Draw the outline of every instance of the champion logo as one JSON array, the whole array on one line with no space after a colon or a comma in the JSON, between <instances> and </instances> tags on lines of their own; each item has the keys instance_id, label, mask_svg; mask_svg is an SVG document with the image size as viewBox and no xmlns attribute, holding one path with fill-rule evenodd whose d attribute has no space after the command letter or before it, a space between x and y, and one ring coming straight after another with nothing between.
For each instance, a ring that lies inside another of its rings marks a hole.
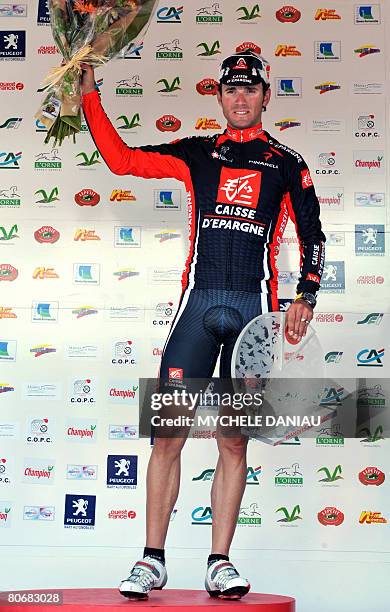
<instances>
[{"instance_id":1,"label":"champion logo","mask_svg":"<svg viewBox=\"0 0 390 612\"><path fill-rule=\"evenodd\" d=\"M183 369L181 368L169 368L169 379L179 380L183 380Z\"/></svg>"},{"instance_id":2,"label":"champion logo","mask_svg":"<svg viewBox=\"0 0 390 612\"><path fill-rule=\"evenodd\" d=\"M67 431L67 435L73 437L77 437L82 438L86 437L89 438L93 438L96 427L91 425L91 429L76 429L72 427L68 427Z\"/></svg>"}]
</instances>

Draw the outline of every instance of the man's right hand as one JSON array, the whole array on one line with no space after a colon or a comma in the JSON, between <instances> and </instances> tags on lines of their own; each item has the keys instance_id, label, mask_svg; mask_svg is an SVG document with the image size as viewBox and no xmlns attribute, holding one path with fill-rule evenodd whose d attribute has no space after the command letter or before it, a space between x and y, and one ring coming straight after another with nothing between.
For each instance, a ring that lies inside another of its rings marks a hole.
<instances>
[{"instance_id":1,"label":"man's right hand","mask_svg":"<svg viewBox=\"0 0 390 612\"><path fill-rule=\"evenodd\" d=\"M95 90L95 84L94 69L90 65L85 63L81 63L80 66L82 70L81 81L81 88L82 96Z\"/></svg>"}]
</instances>

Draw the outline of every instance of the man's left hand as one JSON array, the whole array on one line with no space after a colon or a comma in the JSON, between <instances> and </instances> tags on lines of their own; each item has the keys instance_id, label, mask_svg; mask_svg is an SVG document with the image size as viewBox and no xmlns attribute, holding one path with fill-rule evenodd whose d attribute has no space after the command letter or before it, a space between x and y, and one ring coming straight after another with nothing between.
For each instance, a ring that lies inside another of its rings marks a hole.
<instances>
[{"instance_id":1,"label":"man's left hand","mask_svg":"<svg viewBox=\"0 0 390 612\"><path fill-rule=\"evenodd\" d=\"M285 332L288 337L298 342L306 335L307 328L313 317L313 309L306 301L299 299L291 304L286 313L286 321Z\"/></svg>"}]
</instances>

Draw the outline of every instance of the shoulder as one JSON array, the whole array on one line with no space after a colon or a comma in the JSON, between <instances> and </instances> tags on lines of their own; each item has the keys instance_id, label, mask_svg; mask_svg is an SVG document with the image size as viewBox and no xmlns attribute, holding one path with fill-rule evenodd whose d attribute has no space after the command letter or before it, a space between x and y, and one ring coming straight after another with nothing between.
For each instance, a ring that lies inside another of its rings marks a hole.
<instances>
[{"instance_id":1,"label":"shoulder","mask_svg":"<svg viewBox=\"0 0 390 612\"><path fill-rule=\"evenodd\" d=\"M182 138L176 141L181 143L185 146L191 148L201 147L206 146L214 146L220 134L216 134L210 135L205 136L201 135L194 135Z\"/></svg>"},{"instance_id":2,"label":"shoulder","mask_svg":"<svg viewBox=\"0 0 390 612\"><path fill-rule=\"evenodd\" d=\"M285 157L287 162L292 165L300 165L305 163L304 159L301 154L282 143L268 133L266 133L268 140L270 146L277 150Z\"/></svg>"}]
</instances>

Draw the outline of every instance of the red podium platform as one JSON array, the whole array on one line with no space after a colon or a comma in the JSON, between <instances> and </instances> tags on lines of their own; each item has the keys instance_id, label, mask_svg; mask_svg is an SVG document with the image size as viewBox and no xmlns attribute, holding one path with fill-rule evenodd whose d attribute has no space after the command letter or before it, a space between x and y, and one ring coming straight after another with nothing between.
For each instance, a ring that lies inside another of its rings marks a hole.
<instances>
[{"instance_id":1,"label":"red podium platform","mask_svg":"<svg viewBox=\"0 0 390 612\"><path fill-rule=\"evenodd\" d=\"M242 612L244 606L248 612L295 612L295 599L290 597L275 595L250 593L241 600L224 600L210 598L205 591L185 590L171 590L153 591L148 600L142 601L129 600L120 595L116 589L65 589L61 591L63 597L62 605L54 605L41 600L43 604L35 603L17 603L17 601L7 603L7 593L1 592L0 612L25 612L30 606L31 612L91 612L97 610L101 612L124 612L128 610L134 612L136 608L145 612L156 612L156 608L160 608L160 612L195 612L194 608L201 608L203 612L217 612L217 607L224 607L231 612ZM49 590L45 591L41 590L33 591L18 591L18 593L36 593L38 601L38 593L54 593L59 591Z\"/></svg>"}]
</instances>

